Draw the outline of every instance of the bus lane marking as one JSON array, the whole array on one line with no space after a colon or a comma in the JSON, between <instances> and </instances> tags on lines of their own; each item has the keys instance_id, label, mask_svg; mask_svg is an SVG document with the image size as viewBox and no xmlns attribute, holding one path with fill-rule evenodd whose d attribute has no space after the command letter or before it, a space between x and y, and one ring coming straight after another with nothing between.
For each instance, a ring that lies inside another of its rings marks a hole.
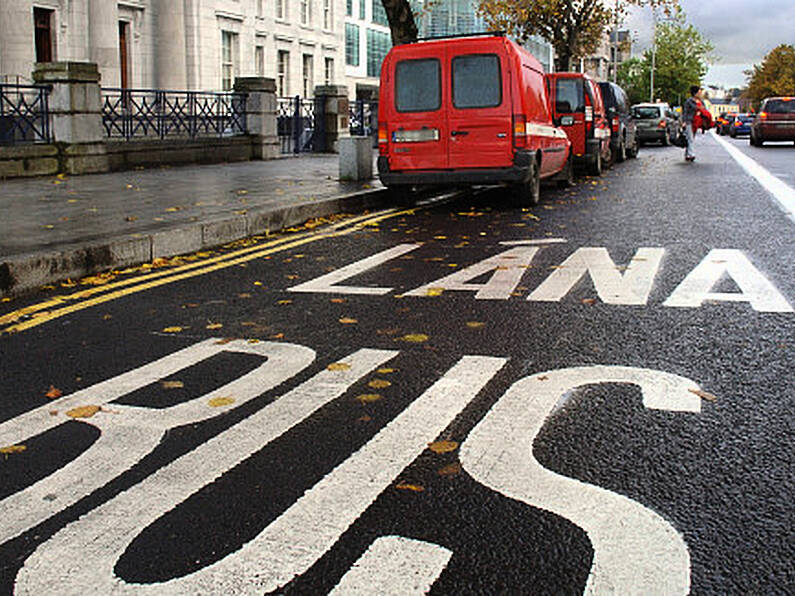
<instances>
[{"instance_id":1,"label":"bus lane marking","mask_svg":"<svg viewBox=\"0 0 795 596\"><path fill-rule=\"evenodd\" d=\"M460 460L465 470L479 483L505 496L562 516L585 530L594 548L594 558L585 590L585 594L687 594L690 586L690 561L688 549L681 535L659 514L620 494L555 473L543 467L533 456L534 440L562 397L581 386L597 383L628 383L638 385L643 392L643 404L648 408L672 411L699 413L701 407L700 398L689 390L698 390L698 385L689 379L655 370L614 366L592 366L556 370L528 376L514 383L470 433L461 447Z\"/></svg>"}]
</instances>

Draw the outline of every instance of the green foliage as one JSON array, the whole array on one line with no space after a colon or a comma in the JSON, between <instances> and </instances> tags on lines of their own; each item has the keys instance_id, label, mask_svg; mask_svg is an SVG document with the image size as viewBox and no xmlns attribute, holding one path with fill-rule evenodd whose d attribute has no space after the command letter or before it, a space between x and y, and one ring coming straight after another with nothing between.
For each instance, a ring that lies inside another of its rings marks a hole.
<instances>
[{"instance_id":1,"label":"green foliage","mask_svg":"<svg viewBox=\"0 0 795 596\"><path fill-rule=\"evenodd\" d=\"M783 44L775 48L765 56L761 65L754 65L753 70L745 72L749 77L748 88L745 93L745 97L751 100L756 107L763 98L772 96L795 95L795 46Z\"/></svg>"},{"instance_id":2,"label":"green foliage","mask_svg":"<svg viewBox=\"0 0 795 596\"><path fill-rule=\"evenodd\" d=\"M694 84L700 84L707 71L713 46L691 25L686 24L684 15L680 13L668 22L659 23L656 28L654 58L651 49L646 50L641 58L632 60L620 67L618 73L618 81L626 90L633 102L655 100L659 99L672 105L680 105L689 95L689 87ZM652 60L654 60L654 98L650 94Z\"/></svg>"}]
</instances>

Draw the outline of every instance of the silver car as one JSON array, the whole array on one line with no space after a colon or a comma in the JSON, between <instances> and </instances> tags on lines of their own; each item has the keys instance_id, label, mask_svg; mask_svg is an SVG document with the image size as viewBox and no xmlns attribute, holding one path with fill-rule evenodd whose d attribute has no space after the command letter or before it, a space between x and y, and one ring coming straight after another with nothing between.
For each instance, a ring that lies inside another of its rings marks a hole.
<instances>
[{"instance_id":1,"label":"silver car","mask_svg":"<svg viewBox=\"0 0 795 596\"><path fill-rule=\"evenodd\" d=\"M678 125L678 117L671 109L668 103L643 103L632 106L632 114L636 124L640 143L657 142L664 146L668 146L675 135Z\"/></svg>"}]
</instances>

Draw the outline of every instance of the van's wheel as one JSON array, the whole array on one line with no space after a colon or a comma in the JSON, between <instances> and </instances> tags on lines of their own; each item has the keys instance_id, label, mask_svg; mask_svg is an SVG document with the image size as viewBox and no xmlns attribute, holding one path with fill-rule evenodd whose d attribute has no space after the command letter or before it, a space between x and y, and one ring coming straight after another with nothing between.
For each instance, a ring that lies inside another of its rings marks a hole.
<instances>
[{"instance_id":1,"label":"van's wheel","mask_svg":"<svg viewBox=\"0 0 795 596\"><path fill-rule=\"evenodd\" d=\"M639 151L640 145L639 140L637 134L636 134L634 142L631 148L627 148L626 153L627 157L632 158L632 159L637 158Z\"/></svg>"},{"instance_id":2,"label":"van's wheel","mask_svg":"<svg viewBox=\"0 0 795 596\"><path fill-rule=\"evenodd\" d=\"M389 190L392 201L397 205L403 207L411 207L415 205L416 201L416 194L410 185L401 185L397 186L393 186L389 187Z\"/></svg>"},{"instance_id":3,"label":"van's wheel","mask_svg":"<svg viewBox=\"0 0 795 596\"><path fill-rule=\"evenodd\" d=\"M560 177L557 182L558 188L565 188L570 187L574 185L574 172L573 155L570 153L563 171L561 172Z\"/></svg>"},{"instance_id":4,"label":"van's wheel","mask_svg":"<svg viewBox=\"0 0 795 596\"><path fill-rule=\"evenodd\" d=\"M587 170L587 174L593 176L601 176L603 169L602 157L600 152L597 152L595 155L593 160L588 163Z\"/></svg>"},{"instance_id":5,"label":"van's wheel","mask_svg":"<svg viewBox=\"0 0 795 596\"><path fill-rule=\"evenodd\" d=\"M537 160L532 160L530 168L530 176L528 182L517 184L512 188L512 192L515 203L519 206L525 207L538 205L540 201L540 174Z\"/></svg>"}]
</instances>

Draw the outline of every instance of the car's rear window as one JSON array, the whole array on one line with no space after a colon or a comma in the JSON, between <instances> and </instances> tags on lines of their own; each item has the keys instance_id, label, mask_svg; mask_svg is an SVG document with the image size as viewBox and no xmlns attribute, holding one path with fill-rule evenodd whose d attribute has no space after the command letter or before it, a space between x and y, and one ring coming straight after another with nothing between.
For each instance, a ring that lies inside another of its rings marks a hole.
<instances>
[{"instance_id":1,"label":"car's rear window","mask_svg":"<svg viewBox=\"0 0 795 596\"><path fill-rule=\"evenodd\" d=\"M433 111L438 110L441 106L441 87L440 62L436 59L418 59L416 60L405 60L397 63L395 78L395 104L398 112L410 112Z\"/></svg>"},{"instance_id":2,"label":"car's rear window","mask_svg":"<svg viewBox=\"0 0 795 596\"><path fill-rule=\"evenodd\" d=\"M769 100L765 105L764 111L771 113L777 113L781 114L786 113L795 113L795 99L789 100L782 100Z\"/></svg>"},{"instance_id":3,"label":"car's rear window","mask_svg":"<svg viewBox=\"0 0 795 596\"><path fill-rule=\"evenodd\" d=\"M737 117L742 121L740 122L748 123L746 122L751 122L753 121L755 116L752 114L743 114Z\"/></svg>"},{"instance_id":4,"label":"car's rear window","mask_svg":"<svg viewBox=\"0 0 795 596\"><path fill-rule=\"evenodd\" d=\"M585 108L583 87L581 79L569 78L557 78L555 89L555 111L558 113L583 112Z\"/></svg>"},{"instance_id":5,"label":"car's rear window","mask_svg":"<svg viewBox=\"0 0 795 596\"><path fill-rule=\"evenodd\" d=\"M452 61L453 95L453 106L460 109L496 107L502 103L502 90L499 56L492 54L456 56Z\"/></svg>"},{"instance_id":6,"label":"car's rear window","mask_svg":"<svg viewBox=\"0 0 795 596\"><path fill-rule=\"evenodd\" d=\"M649 106L647 107L637 107L633 108L633 116L637 119L655 119L660 117L660 109L657 107Z\"/></svg>"}]
</instances>

